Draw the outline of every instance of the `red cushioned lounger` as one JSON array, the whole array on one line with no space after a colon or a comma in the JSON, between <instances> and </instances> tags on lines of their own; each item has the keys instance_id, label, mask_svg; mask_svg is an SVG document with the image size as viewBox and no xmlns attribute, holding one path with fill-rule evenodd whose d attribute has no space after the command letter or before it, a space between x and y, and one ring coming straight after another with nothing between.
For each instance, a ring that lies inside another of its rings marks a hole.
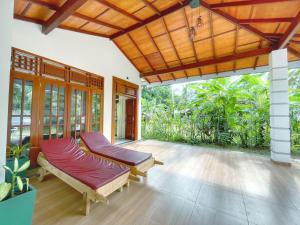
<instances>
[{"instance_id":1,"label":"red cushioned lounger","mask_svg":"<svg viewBox=\"0 0 300 225\"><path fill-rule=\"evenodd\" d=\"M128 184L128 180L130 169L126 166L111 162L111 161L88 154L81 150L74 139L70 138L64 138L62 139L57 139L42 141L40 145L41 149L38 158L38 163L41 167L40 172L40 179L41 181L48 171L49 172L55 175L62 180L84 195L85 205L85 214L89 214L90 201L98 202L100 201L108 203L107 196L117 190L122 190L123 186Z\"/></svg>"},{"instance_id":2,"label":"red cushioned lounger","mask_svg":"<svg viewBox=\"0 0 300 225\"><path fill-rule=\"evenodd\" d=\"M154 159L151 153L147 153L135 151L120 147L112 145L105 137L105 136L98 132L87 132L79 135L85 148L93 153L99 156L113 161L130 167L132 175L136 176L140 175L145 177L147 175L147 171L156 164L162 165L163 163L158 161Z\"/></svg>"}]
</instances>

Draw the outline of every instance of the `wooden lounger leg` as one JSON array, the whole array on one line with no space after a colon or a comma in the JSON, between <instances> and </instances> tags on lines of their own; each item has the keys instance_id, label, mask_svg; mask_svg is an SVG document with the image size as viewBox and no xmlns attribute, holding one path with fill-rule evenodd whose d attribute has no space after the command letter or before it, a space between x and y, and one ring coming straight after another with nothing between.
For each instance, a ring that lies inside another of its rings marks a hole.
<instances>
[{"instance_id":1,"label":"wooden lounger leg","mask_svg":"<svg viewBox=\"0 0 300 225\"><path fill-rule=\"evenodd\" d=\"M137 175L144 177L147 177L147 173L146 172L142 172L138 170L137 169L134 173Z\"/></svg>"},{"instance_id":2,"label":"wooden lounger leg","mask_svg":"<svg viewBox=\"0 0 300 225\"><path fill-rule=\"evenodd\" d=\"M128 188L129 188L130 184L129 180L124 186Z\"/></svg>"},{"instance_id":3,"label":"wooden lounger leg","mask_svg":"<svg viewBox=\"0 0 300 225\"><path fill-rule=\"evenodd\" d=\"M164 163L160 161L156 160L154 160L154 164L159 165L164 165Z\"/></svg>"},{"instance_id":4,"label":"wooden lounger leg","mask_svg":"<svg viewBox=\"0 0 300 225\"><path fill-rule=\"evenodd\" d=\"M83 198L84 208L84 212L85 216L88 216L90 211L90 203L91 205L90 200L88 197L87 193L83 193Z\"/></svg>"},{"instance_id":5,"label":"wooden lounger leg","mask_svg":"<svg viewBox=\"0 0 300 225\"><path fill-rule=\"evenodd\" d=\"M116 191L120 192L123 192L123 187L121 187Z\"/></svg>"},{"instance_id":6,"label":"wooden lounger leg","mask_svg":"<svg viewBox=\"0 0 300 225\"><path fill-rule=\"evenodd\" d=\"M39 170L39 175L38 179L41 183L42 182L44 178L47 173L46 169L45 169L41 167Z\"/></svg>"},{"instance_id":7,"label":"wooden lounger leg","mask_svg":"<svg viewBox=\"0 0 300 225\"><path fill-rule=\"evenodd\" d=\"M140 180L140 178L135 176L136 175L130 174L129 177L129 179L134 181L139 182Z\"/></svg>"}]
</instances>

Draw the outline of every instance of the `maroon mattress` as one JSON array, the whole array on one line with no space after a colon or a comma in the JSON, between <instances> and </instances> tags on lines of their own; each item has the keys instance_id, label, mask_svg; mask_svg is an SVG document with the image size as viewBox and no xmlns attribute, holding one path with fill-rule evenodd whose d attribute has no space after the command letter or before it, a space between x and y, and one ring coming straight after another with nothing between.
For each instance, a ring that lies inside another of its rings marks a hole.
<instances>
[{"instance_id":1,"label":"maroon mattress","mask_svg":"<svg viewBox=\"0 0 300 225\"><path fill-rule=\"evenodd\" d=\"M61 139L57 139L42 141L40 145L41 149L49 163L61 170L67 174L80 181L95 190L101 187L117 178L125 173L129 172L129 168L92 155L86 155L79 147L74 139L70 138L65 138Z\"/></svg>"},{"instance_id":2,"label":"maroon mattress","mask_svg":"<svg viewBox=\"0 0 300 225\"><path fill-rule=\"evenodd\" d=\"M110 143L101 133L97 132L85 132L87 133L80 134L80 136L85 145L89 148L90 151L101 156L109 158L126 164L132 166L136 166L152 157L152 153L146 153L135 151L120 147L115 146Z\"/></svg>"}]
</instances>

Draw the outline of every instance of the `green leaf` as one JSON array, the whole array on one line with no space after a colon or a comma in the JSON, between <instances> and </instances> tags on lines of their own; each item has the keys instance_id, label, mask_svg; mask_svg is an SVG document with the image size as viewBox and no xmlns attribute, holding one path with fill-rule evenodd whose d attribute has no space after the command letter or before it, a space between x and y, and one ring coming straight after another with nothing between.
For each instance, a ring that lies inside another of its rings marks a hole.
<instances>
[{"instance_id":1,"label":"green leaf","mask_svg":"<svg viewBox=\"0 0 300 225\"><path fill-rule=\"evenodd\" d=\"M17 158L15 158L14 161L14 170L12 171L16 172L19 168L19 163Z\"/></svg>"},{"instance_id":2,"label":"green leaf","mask_svg":"<svg viewBox=\"0 0 300 225\"><path fill-rule=\"evenodd\" d=\"M7 166L3 166L4 169L8 171L12 174L13 174L13 171L8 167Z\"/></svg>"},{"instance_id":3,"label":"green leaf","mask_svg":"<svg viewBox=\"0 0 300 225\"><path fill-rule=\"evenodd\" d=\"M19 173L23 171L28 169L30 165L30 161L29 160L23 164L16 172Z\"/></svg>"},{"instance_id":4,"label":"green leaf","mask_svg":"<svg viewBox=\"0 0 300 225\"><path fill-rule=\"evenodd\" d=\"M1 183L0 186L0 201L1 201L5 198L6 198L9 193L9 192L11 188L11 184L7 183Z\"/></svg>"},{"instance_id":5,"label":"green leaf","mask_svg":"<svg viewBox=\"0 0 300 225\"><path fill-rule=\"evenodd\" d=\"M25 178L26 182L26 190L28 193L29 187L29 178Z\"/></svg>"},{"instance_id":6,"label":"green leaf","mask_svg":"<svg viewBox=\"0 0 300 225\"><path fill-rule=\"evenodd\" d=\"M20 176L17 176L17 185L20 191L24 190L23 189L23 184L22 180Z\"/></svg>"}]
</instances>

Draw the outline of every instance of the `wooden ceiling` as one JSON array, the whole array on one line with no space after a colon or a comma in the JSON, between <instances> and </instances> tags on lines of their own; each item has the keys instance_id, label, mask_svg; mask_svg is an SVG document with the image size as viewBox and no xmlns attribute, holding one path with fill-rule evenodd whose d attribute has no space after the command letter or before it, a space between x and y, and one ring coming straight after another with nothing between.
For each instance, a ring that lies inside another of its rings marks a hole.
<instances>
[{"instance_id":1,"label":"wooden ceiling","mask_svg":"<svg viewBox=\"0 0 300 225\"><path fill-rule=\"evenodd\" d=\"M43 28L43 33L47 34L57 27L73 31L109 38L113 41L139 71L143 79L150 83L177 79L186 77L231 71L247 68L254 68L268 64L268 53L274 49L288 48L290 61L300 59L300 0L201 0L201 7L193 9L188 5L189 0L15 0L15 18L40 24ZM189 28L194 25L200 15L204 24L197 29L194 41L189 37Z\"/></svg>"}]
</instances>

